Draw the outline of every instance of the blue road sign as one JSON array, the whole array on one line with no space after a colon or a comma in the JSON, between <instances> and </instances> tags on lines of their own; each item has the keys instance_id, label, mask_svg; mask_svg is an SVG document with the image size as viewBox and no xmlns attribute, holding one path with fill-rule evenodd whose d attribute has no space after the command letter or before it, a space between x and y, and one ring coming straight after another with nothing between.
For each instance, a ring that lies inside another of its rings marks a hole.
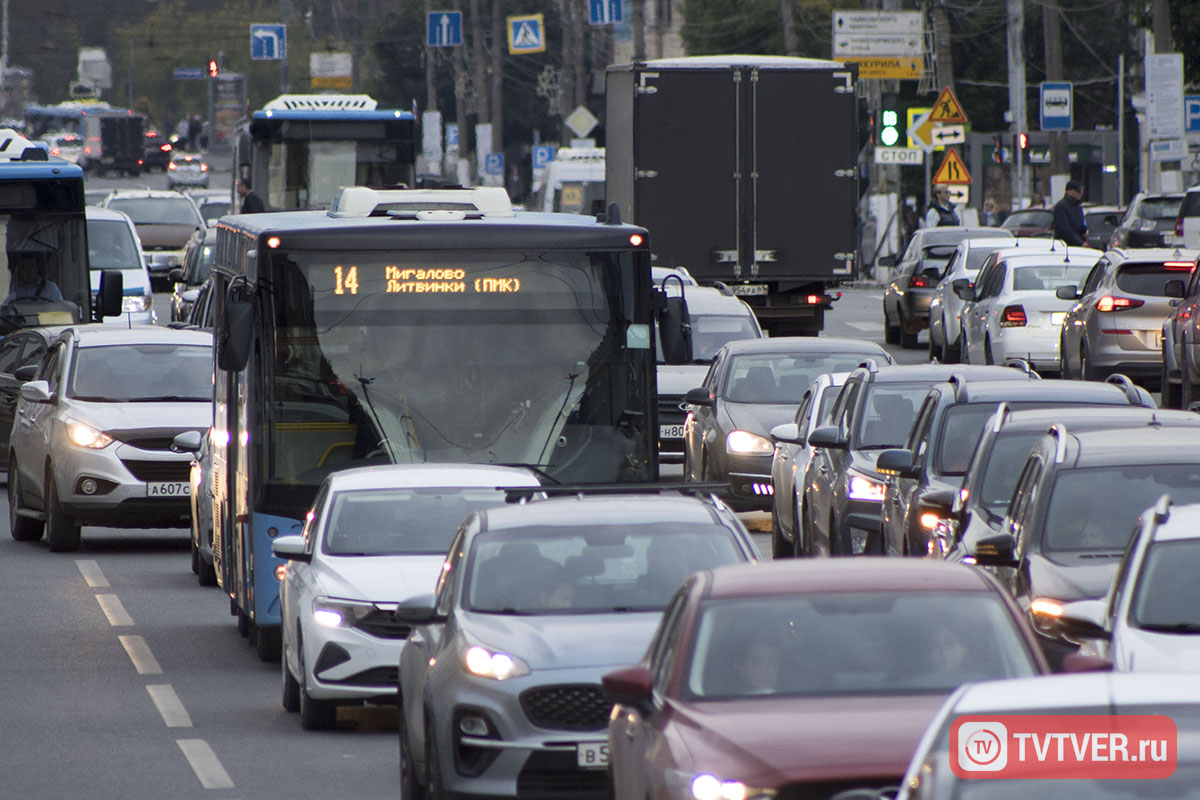
<instances>
[{"instance_id":1,"label":"blue road sign","mask_svg":"<svg viewBox=\"0 0 1200 800\"><path fill-rule=\"evenodd\" d=\"M1044 131L1070 131L1073 127L1072 83L1067 82L1041 82L1040 129Z\"/></svg>"},{"instance_id":2,"label":"blue road sign","mask_svg":"<svg viewBox=\"0 0 1200 800\"><path fill-rule=\"evenodd\" d=\"M173 71L173 78L177 80L201 80L206 77L206 73L204 69L200 68L175 68Z\"/></svg>"},{"instance_id":3,"label":"blue road sign","mask_svg":"<svg viewBox=\"0 0 1200 800\"><path fill-rule=\"evenodd\" d=\"M589 24L594 25L608 25L623 21L622 0L589 0Z\"/></svg>"},{"instance_id":4,"label":"blue road sign","mask_svg":"<svg viewBox=\"0 0 1200 800\"><path fill-rule=\"evenodd\" d=\"M455 123L447 123L445 126L445 144L447 151L452 147L457 147L459 143L459 126Z\"/></svg>"},{"instance_id":5,"label":"blue road sign","mask_svg":"<svg viewBox=\"0 0 1200 800\"><path fill-rule=\"evenodd\" d=\"M550 145L540 145L534 147L532 151L532 165L534 169L538 169L546 167L555 158L555 147Z\"/></svg>"},{"instance_id":6,"label":"blue road sign","mask_svg":"<svg viewBox=\"0 0 1200 800\"><path fill-rule=\"evenodd\" d=\"M544 14L533 14L535 15L513 16L507 17L509 52L513 54L522 54L540 52L544 52L546 48L544 18Z\"/></svg>"},{"instance_id":7,"label":"blue road sign","mask_svg":"<svg viewBox=\"0 0 1200 800\"><path fill-rule=\"evenodd\" d=\"M428 26L427 46L434 47L447 47L458 46L462 44L462 12L431 12L428 16Z\"/></svg>"},{"instance_id":8,"label":"blue road sign","mask_svg":"<svg viewBox=\"0 0 1200 800\"><path fill-rule=\"evenodd\" d=\"M286 60L286 24L250 24L250 33L251 55L252 60Z\"/></svg>"},{"instance_id":9,"label":"blue road sign","mask_svg":"<svg viewBox=\"0 0 1200 800\"><path fill-rule=\"evenodd\" d=\"M502 175L504 171L504 153L487 153L485 160L484 173L488 175Z\"/></svg>"},{"instance_id":10,"label":"blue road sign","mask_svg":"<svg viewBox=\"0 0 1200 800\"><path fill-rule=\"evenodd\" d=\"M1184 114L1185 132L1190 133L1200 133L1200 95L1185 95L1184 100Z\"/></svg>"}]
</instances>

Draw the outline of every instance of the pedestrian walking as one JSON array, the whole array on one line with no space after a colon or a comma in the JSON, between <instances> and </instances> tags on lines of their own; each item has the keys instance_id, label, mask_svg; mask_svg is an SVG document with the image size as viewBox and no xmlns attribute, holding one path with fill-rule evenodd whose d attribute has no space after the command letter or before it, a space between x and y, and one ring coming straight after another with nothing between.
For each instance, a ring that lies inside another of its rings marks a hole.
<instances>
[{"instance_id":1,"label":"pedestrian walking","mask_svg":"<svg viewBox=\"0 0 1200 800\"><path fill-rule=\"evenodd\" d=\"M1053 231L1054 237L1074 246L1087 246L1087 228L1082 209L1083 189L1079 181L1071 180L1066 183L1064 195L1055 205L1053 211Z\"/></svg>"}]
</instances>

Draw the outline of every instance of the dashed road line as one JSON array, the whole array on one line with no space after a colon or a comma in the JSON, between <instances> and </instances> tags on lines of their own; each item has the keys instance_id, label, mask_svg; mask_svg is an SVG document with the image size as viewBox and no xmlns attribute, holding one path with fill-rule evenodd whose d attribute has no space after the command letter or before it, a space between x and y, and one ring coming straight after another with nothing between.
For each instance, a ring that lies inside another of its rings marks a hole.
<instances>
[{"instance_id":1,"label":"dashed road line","mask_svg":"<svg viewBox=\"0 0 1200 800\"><path fill-rule=\"evenodd\" d=\"M203 788L208 789L227 789L235 787L232 780L221 764L215 753L204 739L178 739L177 744L187 759Z\"/></svg>"},{"instance_id":2,"label":"dashed road line","mask_svg":"<svg viewBox=\"0 0 1200 800\"><path fill-rule=\"evenodd\" d=\"M111 586L96 561L92 560L76 560L76 565L89 587L94 588L103 588Z\"/></svg>"},{"instance_id":3,"label":"dashed road line","mask_svg":"<svg viewBox=\"0 0 1200 800\"><path fill-rule=\"evenodd\" d=\"M98 603L112 626L118 627L133 626L134 622L131 616L126 611L116 594L99 594L95 596Z\"/></svg>"},{"instance_id":4,"label":"dashed road line","mask_svg":"<svg viewBox=\"0 0 1200 800\"><path fill-rule=\"evenodd\" d=\"M879 331L883 329L882 323L876 322L854 321L845 321L843 324L860 331L869 332Z\"/></svg>"},{"instance_id":5,"label":"dashed road line","mask_svg":"<svg viewBox=\"0 0 1200 800\"><path fill-rule=\"evenodd\" d=\"M146 689L167 726L174 728L192 728L192 721L182 702L170 684L161 684L159 685L147 685Z\"/></svg>"},{"instance_id":6,"label":"dashed road line","mask_svg":"<svg viewBox=\"0 0 1200 800\"><path fill-rule=\"evenodd\" d=\"M134 665L138 673L142 675L162 674L162 669L142 636L138 635L126 635L118 637Z\"/></svg>"}]
</instances>

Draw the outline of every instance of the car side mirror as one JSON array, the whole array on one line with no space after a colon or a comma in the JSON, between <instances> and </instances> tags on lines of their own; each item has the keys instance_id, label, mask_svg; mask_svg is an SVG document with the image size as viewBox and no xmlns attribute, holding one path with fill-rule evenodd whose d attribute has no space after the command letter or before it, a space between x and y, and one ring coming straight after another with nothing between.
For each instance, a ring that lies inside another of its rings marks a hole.
<instances>
[{"instance_id":1,"label":"car side mirror","mask_svg":"<svg viewBox=\"0 0 1200 800\"><path fill-rule=\"evenodd\" d=\"M183 268L172 268L168 274L169 281L176 283L183 283L185 280Z\"/></svg>"},{"instance_id":2,"label":"car side mirror","mask_svg":"<svg viewBox=\"0 0 1200 800\"><path fill-rule=\"evenodd\" d=\"M104 317L118 316L122 313L123 297L123 276L119 270L102 270L100 276L97 307L93 310L94 321L100 322Z\"/></svg>"},{"instance_id":3,"label":"car side mirror","mask_svg":"<svg viewBox=\"0 0 1200 800\"><path fill-rule=\"evenodd\" d=\"M394 613L395 619L400 622L412 625L417 625L443 621L445 617L437 613L436 606L436 595L431 591L408 599L400 603Z\"/></svg>"},{"instance_id":4,"label":"car side mirror","mask_svg":"<svg viewBox=\"0 0 1200 800\"><path fill-rule=\"evenodd\" d=\"M800 434L798 425L795 423L785 423L773 427L770 431L770 437L773 442L800 445L806 444Z\"/></svg>"},{"instance_id":5,"label":"car side mirror","mask_svg":"<svg viewBox=\"0 0 1200 800\"><path fill-rule=\"evenodd\" d=\"M883 475L906 478L914 478L919 476L921 470L913 464L912 452L906 449L899 448L881 451L876 462L876 470Z\"/></svg>"},{"instance_id":6,"label":"car side mirror","mask_svg":"<svg viewBox=\"0 0 1200 800\"><path fill-rule=\"evenodd\" d=\"M938 488L925 490L918 497L918 510L923 513L927 512L932 513L943 519L950 519L959 493L957 489L947 488Z\"/></svg>"},{"instance_id":7,"label":"car side mirror","mask_svg":"<svg viewBox=\"0 0 1200 800\"><path fill-rule=\"evenodd\" d=\"M1080 296L1078 289L1075 285L1066 285L1058 288L1055 292L1056 298L1064 300L1077 300Z\"/></svg>"},{"instance_id":8,"label":"car side mirror","mask_svg":"<svg viewBox=\"0 0 1200 800\"><path fill-rule=\"evenodd\" d=\"M38 364L28 364L18 367L13 374L18 381L25 382L32 380L37 376Z\"/></svg>"},{"instance_id":9,"label":"car side mirror","mask_svg":"<svg viewBox=\"0 0 1200 800\"><path fill-rule=\"evenodd\" d=\"M602 689L607 699L614 704L627 705L643 711L648 710L652 705L652 677L648 668L639 665L620 669L605 674L601 680Z\"/></svg>"},{"instance_id":10,"label":"car side mirror","mask_svg":"<svg viewBox=\"0 0 1200 800\"><path fill-rule=\"evenodd\" d=\"M1111 640L1111 632L1106 629L1106 600L1092 600L1073 601L1063 605L1061 614L1058 619L1058 628L1061 633L1071 640L1077 641L1085 639L1098 640Z\"/></svg>"},{"instance_id":11,"label":"car side mirror","mask_svg":"<svg viewBox=\"0 0 1200 800\"><path fill-rule=\"evenodd\" d=\"M847 449L848 445L847 439L843 436L840 430L837 426L826 426L815 429L808 437L807 444L812 447L818 447L832 449Z\"/></svg>"},{"instance_id":12,"label":"car side mirror","mask_svg":"<svg viewBox=\"0 0 1200 800\"><path fill-rule=\"evenodd\" d=\"M969 279L956 279L951 284L951 288L955 295L964 301L973 302L976 298L976 293L974 287Z\"/></svg>"},{"instance_id":13,"label":"car side mirror","mask_svg":"<svg viewBox=\"0 0 1200 800\"><path fill-rule=\"evenodd\" d=\"M986 566L1010 567L1015 565L1015 543L1011 534L1002 531L982 537L976 542L972 555L977 565Z\"/></svg>"},{"instance_id":14,"label":"car side mirror","mask_svg":"<svg viewBox=\"0 0 1200 800\"><path fill-rule=\"evenodd\" d=\"M891 268L895 266L897 262L897 259L895 255L889 255L885 256L881 256L876 259L876 266Z\"/></svg>"},{"instance_id":15,"label":"car side mirror","mask_svg":"<svg viewBox=\"0 0 1200 800\"><path fill-rule=\"evenodd\" d=\"M1180 298L1184 297L1185 287L1184 281L1180 279L1173 279L1166 282L1164 289L1164 296L1172 298Z\"/></svg>"},{"instance_id":16,"label":"car side mirror","mask_svg":"<svg viewBox=\"0 0 1200 800\"><path fill-rule=\"evenodd\" d=\"M712 396L709 390L702 387L697 387L688 391L685 396L685 402L690 405L701 407L712 407L714 404Z\"/></svg>"},{"instance_id":17,"label":"car side mirror","mask_svg":"<svg viewBox=\"0 0 1200 800\"><path fill-rule=\"evenodd\" d=\"M22 384L19 391L21 398L28 402L35 403L48 403L52 401L52 396L50 392L49 383L43 380L32 381Z\"/></svg>"},{"instance_id":18,"label":"car side mirror","mask_svg":"<svg viewBox=\"0 0 1200 800\"><path fill-rule=\"evenodd\" d=\"M311 553L305 552L305 541L303 535L285 535L274 539L271 544L272 553L278 558L306 563L311 563Z\"/></svg>"}]
</instances>

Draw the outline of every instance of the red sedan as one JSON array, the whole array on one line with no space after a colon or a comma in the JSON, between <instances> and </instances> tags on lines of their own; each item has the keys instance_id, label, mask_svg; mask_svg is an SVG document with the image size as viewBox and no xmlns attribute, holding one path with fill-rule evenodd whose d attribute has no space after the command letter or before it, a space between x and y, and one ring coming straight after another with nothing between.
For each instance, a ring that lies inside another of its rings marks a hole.
<instances>
[{"instance_id":1,"label":"red sedan","mask_svg":"<svg viewBox=\"0 0 1200 800\"><path fill-rule=\"evenodd\" d=\"M607 674L602 685L615 704L609 726L609 771L615 800L752 800L756 797L824 797L846 788L898 786L921 735L946 697L963 682L1029 676L1050 672L1033 635L1013 602L990 576L966 565L883 559L845 559L724 567L693 575L675 596L641 664Z\"/></svg>"}]
</instances>

